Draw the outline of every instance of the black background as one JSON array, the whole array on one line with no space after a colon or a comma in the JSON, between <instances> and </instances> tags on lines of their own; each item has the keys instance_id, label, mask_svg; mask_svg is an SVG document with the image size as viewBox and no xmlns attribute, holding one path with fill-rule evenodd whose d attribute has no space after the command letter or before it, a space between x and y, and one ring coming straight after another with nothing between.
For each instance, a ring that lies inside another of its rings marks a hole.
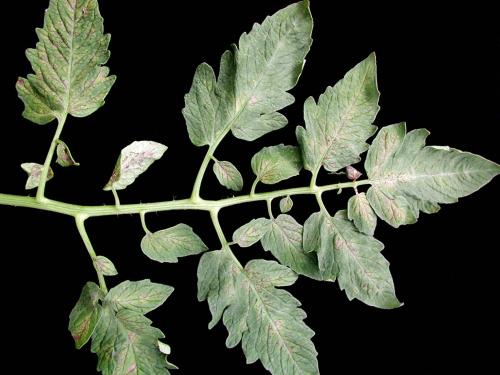
<instances>
[{"instance_id":1,"label":"black background","mask_svg":"<svg viewBox=\"0 0 500 375\"><path fill-rule=\"evenodd\" d=\"M418 369L427 374L472 364L478 370L492 363L493 343L498 333L498 280L498 180L473 195L435 215L422 215L418 224L394 230L380 221L376 235L386 246L384 254L390 260L398 296L406 304L398 310L384 311L348 301L337 285L301 279L289 290L302 301L308 316L307 323L316 331L315 342L323 375L348 366L354 374L366 370L403 373ZM302 123L302 103L310 94L316 97L372 51L377 53L382 108L375 124L382 125L407 120L409 129L425 127L431 131L430 144L449 145L499 161L498 141L500 82L497 53L500 46L499 30L491 18L495 13L476 2L474 7L454 5L449 7L398 5L385 9L354 4L347 7L332 1L311 0L315 20L314 43L299 85L293 90L297 103L284 111L291 125L251 144L229 137L215 155L220 159L233 161L244 174L247 192L252 181L249 158L264 145L295 143L293 127ZM55 168L56 177L48 183L47 194L52 198L83 204L112 204L112 195L102 191L121 148L135 140L152 139L170 146L164 158L121 195L122 203L186 198L206 149L190 145L182 116L183 94L188 91L196 65L205 61L216 67L223 51L254 23L289 3L275 0L254 2L139 2L100 1L107 32L112 32L110 68L119 77L103 108L89 118L69 120L62 136L82 166L70 169ZM48 213L0 206L2 245L2 300L4 360L18 360L19 373L95 374L96 357L87 349L75 350L67 328L67 317L84 283L96 277L71 218ZM112 285L126 279L150 278L177 288L165 306L150 315L174 350L171 359L186 374L208 373L231 374L265 374L260 364L245 366L241 347L229 351L224 345L226 332L222 324L208 332L209 313L206 303L196 302L196 257L184 258L179 264L163 265L151 262L141 254L139 246L142 230L137 215L92 219L88 225L96 250L114 261L121 275L107 280ZM1 192L24 194L25 175L18 164L28 161L43 163L55 126L34 126L20 117L22 106L13 87L17 77L31 71L23 50L36 44L35 26L41 27L46 1L17 1L2 5L4 16L14 24L0 23L2 40L1 107ZM212 249L219 246L207 214L195 212L171 212L147 215L150 229L160 229L182 222L192 225ZM265 212L263 204L231 208L222 213L222 223L228 235L247 220ZM313 199L304 197L295 199L294 216L302 223L316 207ZM206 199L230 196L207 171L203 191ZM351 191L339 195L327 195L326 202L331 211L344 208ZM241 260L270 256L257 246L234 251ZM309 175L305 171L300 176L278 187L306 185ZM320 182L333 182L337 178L325 174Z\"/></svg>"}]
</instances>

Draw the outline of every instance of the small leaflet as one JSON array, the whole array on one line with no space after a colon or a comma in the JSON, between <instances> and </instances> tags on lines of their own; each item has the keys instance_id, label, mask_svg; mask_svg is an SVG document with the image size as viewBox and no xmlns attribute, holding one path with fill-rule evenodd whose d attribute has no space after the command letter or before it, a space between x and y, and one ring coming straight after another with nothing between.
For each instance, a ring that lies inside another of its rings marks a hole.
<instances>
[{"instance_id":1,"label":"small leaflet","mask_svg":"<svg viewBox=\"0 0 500 375\"><path fill-rule=\"evenodd\" d=\"M220 184L229 189L235 191L241 191L243 187L243 178L241 174L235 166L231 162L225 161L215 161L213 168L214 173L216 177Z\"/></svg>"},{"instance_id":2,"label":"small leaflet","mask_svg":"<svg viewBox=\"0 0 500 375\"><path fill-rule=\"evenodd\" d=\"M56 150L57 158L56 163L63 167L78 166L81 164L77 162L76 162L72 155L68 146L63 141L59 140L58 141L58 142Z\"/></svg>"},{"instance_id":3,"label":"small leaflet","mask_svg":"<svg viewBox=\"0 0 500 375\"><path fill-rule=\"evenodd\" d=\"M137 177L148 169L154 161L159 160L167 149L168 147L153 141L135 141L122 150L119 157L112 175L109 181L103 189L107 191L113 188L116 190L122 190L134 182Z\"/></svg>"},{"instance_id":4,"label":"small leaflet","mask_svg":"<svg viewBox=\"0 0 500 375\"><path fill-rule=\"evenodd\" d=\"M107 258L103 256L97 256L94 262L96 269L100 272L105 276L114 276L118 274L118 273L113 263Z\"/></svg>"},{"instance_id":5,"label":"small leaflet","mask_svg":"<svg viewBox=\"0 0 500 375\"><path fill-rule=\"evenodd\" d=\"M292 198L288 195L280 200L279 205L281 213L285 213L290 212L293 206L293 202Z\"/></svg>"},{"instance_id":6,"label":"small leaflet","mask_svg":"<svg viewBox=\"0 0 500 375\"><path fill-rule=\"evenodd\" d=\"M281 144L275 146L265 147L260 151L254 155L251 161L251 166L254 173L260 181L265 184L274 184L292 177L297 176L302 168L302 161L299 148L295 146L286 146Z\"/></svg>"},{"instance_id":7,"label":"small leaflet","mask_svg":"<svg viewBox=\"0 0 500 375\"><path fill-rule=\"evenodd\" d=\"M362 173L358 171L358 170L351 166L347 166L346 169L346 173L349 180L354 181L358 179L362 174Z\"/></svg>"},{"instance_id":8,"label":"small leaflet","mask_svg":"<svg viewBox=\"0 0 500 375\"><path fill-rule=\"evenodd\" d=\"M28 178L25 187L26 190L29 190L38 187L40 181L43 165L36 163L21 163L21 168L28 174ZM54 172L49 166L49 171L47 175L47 182L54 177Z\"/></svg>"}]
</instances>

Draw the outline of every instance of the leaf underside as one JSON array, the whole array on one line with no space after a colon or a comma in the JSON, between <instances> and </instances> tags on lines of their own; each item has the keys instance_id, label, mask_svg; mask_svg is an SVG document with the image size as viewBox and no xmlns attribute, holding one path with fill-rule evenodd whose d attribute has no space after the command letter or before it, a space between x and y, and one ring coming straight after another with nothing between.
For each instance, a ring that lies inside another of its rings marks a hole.
<instances>
[{"instance_id":1,"label":"leaf underside","mask_svg":"<svg viewBox=\"0 0 500 375\"><path fill-rule=\"evenodd\" d=\"M227 345L230 349L241 342L248 364L260 360L265 368L275 375L319 374L318 366L316 358L317 354L311 339L314 333L303 321L306 315L299 307L301 303L288 292L277 288L292 285L298 278L293 271L273 261L257 260L250 261L243 269L233 260L227 249L205 253L201 258L198 270L198 297L200 301L207 299L213 318L210 324L211 328L222 318L228 332Z\"/></svg>"},{"instance_id":2,"label":"leaf underside","mask_svg":"<svg viewBox=\"0 0 500 375\"><path fill-rule=\"evenodd\" d=\"M103 20L100 14L97 0L51 0L44 19L44 28L36 30L39 41L34 49L27 49L26 55L35 73L18 79L16 86L18 94L25 105L23 116L33 122L42 125L50 122L56 118L62 119L68 114L77 117L85 117L94 112L104 104L104 100L115 81L116 76L109 76L109 68L102 66L108 61L110 54L108 47L111 34L104 34Z\"/></svg>"},{"instance_id":3,"label":"leaf underside","mask_svg":"<svg viewBox=\"0 0 500 375\"><path fill-rule=\"evenodd\" d=\"M266 18L262 24L255 24L250 32L242 35L237 46L233 46L232 51L226 51L221 58L218 79L211 67L204 63L197 68L190 91L185 97L185 105L183 112L191 142L196 146L217 145L230 130L235 137L243 140L252 141L274 130L280 129L287 124L287 120L279 111L293 103L294 97L287 92L296 85L304 64L304 59L311 46L312 19L307 0L289 6Z\"/></svg>"},{"instance_id":4,"label":"leaf underside","mask_svg":"<svg viewBox=\"0 0 500 375\"><path fill-rule=\"evenodd\" d=\"M429 134L428 130L422 129L413 130L407 133L405 124L401 123L384 127L378 133L369 150L365 164L365 168L372 185L367 192L367 198L377 215L386 222L395 227L416 222L420 211L427 213L436 213L440 208L438 203L454 203L460 198L475 192L500 173L500 166L478 155L447 147L425 146L426 139Z\"/></svg>"}]
</instances>

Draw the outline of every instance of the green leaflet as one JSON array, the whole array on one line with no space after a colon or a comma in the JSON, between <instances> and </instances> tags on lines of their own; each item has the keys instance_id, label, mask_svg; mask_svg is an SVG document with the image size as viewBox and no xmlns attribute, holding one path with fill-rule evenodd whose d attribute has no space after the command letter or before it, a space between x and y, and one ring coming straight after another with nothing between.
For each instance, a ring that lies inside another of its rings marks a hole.
<instances>
[{"instance_id":1,"label":"green leaflet","mask_svg":"<svg viewBox=\"0 0 500 375\"><path fill-rule=\"evenodd\" d=\"M293 202L292 198L288 195L280 200L279 205L281 213L285 213L290 212L293 206Z\"/></svg>"},{"instance_id":2,"label":"green leaflet","mask_svg":"<svg viewBox=\"0 0 500 375\"><path fill-rule=\"evenodd\" d=\"M373 236L377 222L377 217L369 203L366 197L366 193L360 193L351 197L348 202L348 216L349 220L352 220L357 229L361 232Z\"/></svg>"},{"instance_id":3,"label":"green leaflet","mask_svg":"<svg viewBox=\"0 0 500 375\"><path fill-rule=\"evenodd\" d=\"M355 298L371 306L382 308L395 308L401 305L395 295L394 285L389 269L389 263L380 253L383 248L383 244L372 237L359 232L347 218L345 209L336 213L335 217L329 217L326 213L318 212L311 215L304 225L304 248L309 251L317 251L320 271L324 279L333 280L337 279L341 289L345 291L350 300Z\"/></svg>"},{"instance_id":4,"label":"green leaflet","mask_svg":"<svg viewBox=\"0 0 500 375\"><path fill-rule=\"evenodd\" d=\"M36 163L21 163L21 168L28 174L28 178L25 187L26 190L29 190L38 187L40 181L43 165ZM47 176L47 181L54 177L54 172L50 166Z\"/></svg>"},{"instance_id":5,"label":"green leaflet","mask_svg":"<svg viewBox=\"0 0 500 375\"><path fill-rule=\"evenodd\" d=\"M115 311L119 311L122 309L132 310L141 314L145 314L157 308L163 304L173 291L172 287L165 285L153 283L149 280L143 280L141 281L124 281L109 291L105 298L105 302L115 309Z\"/></svg>"},{"instance_id":6,"label":"green leaflet","mask_svg":"<svg viewBox=\"0 0 500 375\"><path fill-rule=\"evenodd\" d=\"M232 236L233 242L237 243L241 247L249 247L261 240L262 237L270 230L271 226L271 220L264 218L258 218L252 220L248 223L242 226L235 231Z\"/></svg>"},{"instance_id":7,"label":"green leaflet","mask_svg":"<svg viewBox=\"0 0 500 375\"><path fill-rule=\"evenodd\" d=\"M316 252L317 254L319 272L323 280L335 281L339 272L339 266L335 258L335 254L333 250L333 238L334 232L330 217L322 212L316 212L309 217L304 224L303 239L303 247L306 253Z\"/></svg>"},{"instance_id":8,"label":"green leaflet","mask_svg":"<svg viewBox=\"0 0 500 375\"><path fill-rule=\"evenodd\" d=\"M333 227L333 246L335 254L335 259L339 267L338 282L341 290L345 290L346 294L351 301L354 297L371 306L388 309L396 308L402 305L395 296L394 284L389 269L389 263L380 253L384 247L382 243L372 237L358 232L352 223L347 219L345 210L337 212L331 220Z\"/></svg>"},{"instance_id":9,"label":"green leaflet","mask_svg":"<svg viewBox=\"0 0 500 375\"><path fill-rule=\"evenodd\" d=\"M293 96L287 92L295 86L302 70L305 57L311 46L312 19L307 0L289 6L266 18L262 24L255 24L249 33L244 33L240 38L238 46L234 46L232 51L226 51L221 58L219 74L217 79L212 68L205 63L200 65L196 71L190 91L185 97L185 107L183 111L190 139L195 146L217 146L221 139L231 130L234 136L242 140L252 141L271 131L282 128L288 121L278 111L294 102Z\"/></svg>"},{"instance_id":10,"label":"green leaflet","mask_svg":"<svg viewBox=\"0 0 500 375\"><path fill-rule=\"evenodd\" d=\"M289 267L297 273L319 280L321 277L319 273L317 259L315 253L307 254L302 247L302 234L303 228L292 216L283 214L273 220L269 231L263 237L261 241L264 249L271 252L279 261L282 264Z\"/></svg>"},{"instance_id":11,"label":"green leaflet","mask_svg":"<svg viewBox=\"0 0 500 375\"><path fill-rule=\"evenodd\" d=\"M92 335L101 316L102 309L98 302L104 298L103 294L96 283L88 282L84 287L77 303L70 313L69 324L68 328L75 342L76 349L82 348L88 341Z\"/></svg>"},{"instance_id":12,"label":"green leaflet","mask_svg":"<svg viewBox=\"0 0 500 375\"><path fill-rule=\"evenodd\" d=\"M57 142L57 146L56 150L57 158L56 163L63 167L78 166L80 165L73 157L69 148L62 140L58 140Z\"/></svg>"},{"instance_id":13,"label":"green leaflet","mask_svg":"<svg viewBox=\"0 0 500 375\"><path fill-rule=\"evenodd\" d=\"M19 96L25 104L24 117L40 125L46 124L56 118L62 119L68 114L78 117L88 116L104 104L104 100L115 81L116 76L108 76L109 68L102 66L108 61L110 54L108 47L111 35L103 33L103 20L99 12L97 0L51 0L45 16L43 29L36 29L39 40L35 49L28 49L26 54L35 73L18 79L16 86Z\"/></svg>"},{"instance_id":14,"label":"green leaflet","mask_svg":"<svg viewBox=\"0 0 500 375\"><path fill-rule=\"evenodd\" d=\"M118 273L113 263L107 258L103 256L97 256L94 262L96 269L100 272L105 276L114 276L118 274Z\"/></svg>"},{"instance_id":15,"label":"green leaflet","mask_svg":"<svg viewBox=\"0 0 500 375\"><path fill-rule=\"evenodd\" d=\"M123 309L116 312L108 305L104 305L102 316L92 338L92 351L98 355L98 369L104 375L168 375L166 356L160 350L158 340L164 337L163 333L158 329L151 326L151 321L136 311Z\"/></svg>"},{"instance_id":16,"label":"green leaflet","mask_svg":"<svg viewBox=\"0 0 500 375\"><path fill-rule=\"evenodd\" d=\"M376 127L372 125L379 108L378 103L379 93L377 87L375 54L371 54L368 58L357 65L346 74L344 78L333 87L328 87L320 97L317 104L312 97L306 100L304 107L304 113L306 128L297 127L296 132L297 138L301 147L304 164L304 168L316 173L322 165L327 171L336 172L342 168L360 161L359 155L369 148L365 141L376 132Z\"/></svg>"},{"instance_id":17,"label":"green leaflet","mask_svg":"<svg viewBox=\"0 0 500 375\"><path fill-rule=\"evenodd\" d=\"M297 277L291 270L275 262L262 260L252 260L242 269L233 259L228 249L205 253L202 257L198 269L198 297L200 301L207 300L213 317L210 327L214 326L223 315L223 321L228 331L227 346L231 348L241 342L248 363L252 363L260 359L264 367L274 375L288 375L319 374L318 366L316 358L317 354L311 339L315 333L302 322L306 315L303 310L299 309L300 303L288 292L277 287L292 285Z\"/></svg>"},{"instance_id":18,"label":"green leaflet","mask_svg":"<svg viewBox=\"0 0 500 375\"><path fill-rule=\"evenodd\" d=\"M121 190L133 183L138 176L146 171L151 166L154 161L159 160L167 149L167 147L157 142L151 141L134 141L122 150L110 179L103 190Z\"/></svg>"},{"instance_id":19,"label":"green leaflet","mask_svg":"<svg viewBox=\"0 0 500 375\"><path fill-rule=\"evenodd\" d=\"M383 127L375 138L367 156L365 168L373 186L367 192L368 201L379 217L395 227L416 222L420 211L431 213L439 211L439 203L454 203L460 198L468 195L476 191L500 173L500 165L474 154L446 147L425 146L425 142L429 132L424 129L413 130L407 133L405 124L401 123Z\"/></svg>"},{"instance_id":20,"label":"green leaflet","mask_svg":"<svg viewBox=\"0 0 500 375\"><path fill-rule=\"evenodd\" d=\"M141 248L144 254L153 260L160 262L177 263L179 257L181 257L198 254L208 249L199 236L194 233L191 227L185 224L178 224L178 225L152 233L147 233L143 238L141 242Z\"/></svg>"},{"instance_id":21,"label":"green leaflet","mask_svg":"<svg viewBox=\"0 0 500 375\"><path fill-rule=\"evenodd\" d=\"M286 146L282 144L274 146L265 147L253 156L251 162L251 166L254 173L259 181L265 184L274 184L297 175L299 174L302 167L302 162L299 148L295 146Z\"/></svg>"},{"instance_id":22,"label":"green leaflet","mask_svg":"<svg viewBox=\"0 0 500 375\"><path fill-rule=\"evenodd\" d=\"M243 187L243 178L241 174L235 166L231 162L225 161L218 161L218 160L214 162L213 169L215 175L220 184L229 189L236 191L241 191Z\"/></svg>"}]
</instances>

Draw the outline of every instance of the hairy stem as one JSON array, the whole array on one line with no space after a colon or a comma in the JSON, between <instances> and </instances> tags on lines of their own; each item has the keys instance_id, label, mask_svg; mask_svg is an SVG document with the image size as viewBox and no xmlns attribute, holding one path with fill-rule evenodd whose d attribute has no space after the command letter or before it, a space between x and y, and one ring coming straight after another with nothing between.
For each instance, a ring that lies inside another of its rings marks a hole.
<instances>
[{"instance_id":1,"label":"hairy stem","mask_svg":"<svg viewBox=\"0 0 500 375\"><path fill-rule=\"evenodd\" d=\"M96 264L97 255L93 247L90 239L87 233L85 226L85 221L88 217L82 214L80 214L75 216L75 220L78 231L91 258L98 277L99 284L102 291L107 295L108 291L104 277L104 276L97 267Z\"/></svg>"},{"instance_id":2,"label":"hairy stem","mask_svg":"<svg viewBox=\"0 0 500 375\"><path fill-rule=\"evenodd\" d=\"M24 207L54 212L72 216L83 214L89 217L106 216L126 214L138 214L142 211L146 212L155 212L177 210L201 210L208 211L243 204L286 196L303 195L320 193L358 186L371 184L370 180L357 181L318 186L312 189L310 186L285 189L268 192L254 194L254 196L244 195L217 200L204 200L200 198L198 200L186 199L148 203L132 204L125 204L118 207L113 205L91 206L83 206L47 199L41 202L32 197L6 194L0 194L0 205L4 205Z\"/></svg>"},{"instance_id":3,"label":"hairy stem","mask_svg":"<svg viewBox=\"0 0 500 375\"><path fill-rule=\"evenodd\" d=\"M57 128L49 148L41 173L38 187L36 195L36 200L40 202L44 201L45 197L45 190L47 179L54 153L56 149L57 144L63 129L67 116L67 114L58 119L58 123Z\"/></svg>"}]
</instances>

